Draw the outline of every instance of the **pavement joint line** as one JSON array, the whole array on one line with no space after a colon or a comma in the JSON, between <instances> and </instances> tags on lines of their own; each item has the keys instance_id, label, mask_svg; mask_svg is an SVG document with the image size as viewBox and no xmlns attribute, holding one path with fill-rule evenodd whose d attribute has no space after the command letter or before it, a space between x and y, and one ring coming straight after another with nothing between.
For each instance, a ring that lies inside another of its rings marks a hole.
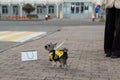
<instances>
[{"instance_id":1,"label":"pavement joint line","mask_svg":"<svg viewBox=\"0 0 120 80\"><path fill-rule=\"evenodd\" d=\"M4 52L15 47L17 47L29 42L30 42L41 39L48 36L49 35L53 34L57 32L61 31L61 29L57 29L57 30L50 32L49 34L43 35L38 38L29 40L25 42L19 43L16 44L4 49L0 50L0 53Z\"/></svg>"}]
</instances>

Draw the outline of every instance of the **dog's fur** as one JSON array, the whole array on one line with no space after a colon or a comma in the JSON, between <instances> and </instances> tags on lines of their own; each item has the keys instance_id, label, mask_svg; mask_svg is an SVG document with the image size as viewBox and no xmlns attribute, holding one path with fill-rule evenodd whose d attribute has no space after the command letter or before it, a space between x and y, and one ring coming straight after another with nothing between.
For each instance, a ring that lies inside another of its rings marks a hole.
<instances>
[{"instance_id":1,"label":"dog's fur","mask_svg":"<svg viewBox=\"0 0 120 80\"><path fill-rule=\"evenodd\" d=\"M64 68L67 66L68 53L68 49L64 48L56 51L62 51L63 53L64 54L60 57L56 59L54 59L54 58L56 54L55 52L56 52L55 48L57 44L56 42L55 44L51 43L49 44L45 45L45 48L48 52L49 50L49 55L53 54L52 55L53 57L52 61L51 59L49 59L52 63L52 65L56 65L59 66L56 64L60 64L59 67Z\"/></svg>"}]
</instances>

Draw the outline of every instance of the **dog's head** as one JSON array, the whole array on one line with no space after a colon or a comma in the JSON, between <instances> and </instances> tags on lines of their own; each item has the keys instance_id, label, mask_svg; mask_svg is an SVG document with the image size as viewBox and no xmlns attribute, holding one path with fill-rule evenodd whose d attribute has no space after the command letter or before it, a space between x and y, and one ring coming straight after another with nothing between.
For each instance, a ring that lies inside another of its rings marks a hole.
<instances>
[{"instance_id":1,"label":"dog's head","mask_svg":"<svg viewBox=\"0 0 120 80\"><path fill-rule=\"evenodd\" d=\"M55 46L56 48L57 43L54 43L50 42L49 44L45 45L45 49L48 51L54 50Z\"/></svg>"}]
</instances>

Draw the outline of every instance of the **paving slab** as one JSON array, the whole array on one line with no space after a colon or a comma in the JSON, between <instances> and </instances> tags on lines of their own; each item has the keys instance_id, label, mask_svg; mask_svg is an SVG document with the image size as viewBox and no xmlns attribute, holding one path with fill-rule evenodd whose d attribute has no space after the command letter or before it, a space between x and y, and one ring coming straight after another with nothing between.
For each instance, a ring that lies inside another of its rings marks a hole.
<instances>
[{"instance_id":1,"label":"paving slab","mask_svg":"<svg viewBox=\"0 0 120 80\"><path fill-rule=\"evenodd\" d=\"M62 30L47 36L43 37L43 38L28 42L19 46L15 47L0 53L0 80L120 80L120 60L119 58L117 59L106 58L103 50L104 32L104 26L99 26L95 25L97 26L76 26L78 27L71 26L63 27ZM50 42L64 42L64 43L61 48L65 47L68 48L69 52L68 66L67 69L63 69L56 67L51 66L51 65L48 59L48 52L44 50L44 45ZM26 61L22 62L21 59L21 53L22 51L26 51L29 50L37 50L38 52L38 59L34 61Z\"/></svg>"}]
</instances>

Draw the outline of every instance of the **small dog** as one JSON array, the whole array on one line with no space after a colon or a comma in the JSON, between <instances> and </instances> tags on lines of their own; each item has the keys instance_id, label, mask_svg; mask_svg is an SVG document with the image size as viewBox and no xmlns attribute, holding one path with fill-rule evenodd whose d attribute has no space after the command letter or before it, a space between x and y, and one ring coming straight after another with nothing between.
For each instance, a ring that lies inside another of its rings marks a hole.
<instances>
[{"instance_id":1,"label":"small dog","mask_svg":"<svg viewBox=\"0 0 120 80\"><path fill-rule=\"evenodd\" d=\"M57 65L58 67L57 63L58 65L59 63L59 67L64 68L66 68L67 64L68 54L68 49L64 48L59 50L56 50L55 48L57 44L58 43L52 44L54 43L50 43L46 45L45 46L45 50L49 51L49 60L51 61L52 65Z\"/></svg>"}]
</instances>

